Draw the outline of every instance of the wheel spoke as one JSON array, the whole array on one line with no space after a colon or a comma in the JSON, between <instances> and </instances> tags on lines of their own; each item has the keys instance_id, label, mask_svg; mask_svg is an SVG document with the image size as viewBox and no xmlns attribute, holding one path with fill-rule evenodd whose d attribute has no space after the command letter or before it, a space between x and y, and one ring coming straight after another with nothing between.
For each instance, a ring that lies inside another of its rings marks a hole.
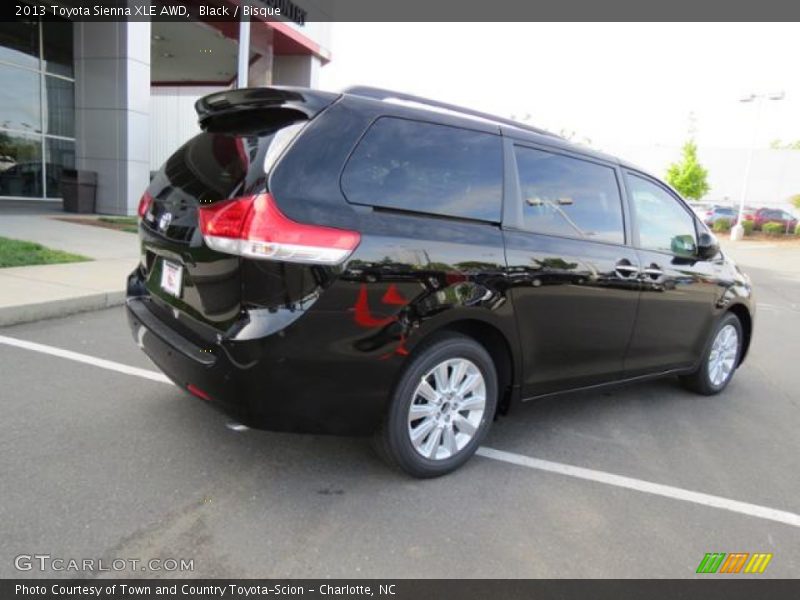
<instances>
[{"instance_id":1,"label":"wheel spoke","mask_svg":"<svg viewBox=\"0 0 800 600\"><path fill-rule=\"evenodd\" d=\"M463 396L470 392L476 387L483 381L482 376L478 373L473 373L468 376L461 386L457 391L458 395Z\"/></svg>"},{"instance_id":2,"label":"wheel spoke","mask_svg":"<svg viewBox=\"0 0 800 600\"><path fill-rule=\"evenodd\" d=\"M452 391L457 390L459 385L464 377L467 371L468 366L467 362L463 360L459 360L453 367L449 382L449 389Z\"/></svg>"},{"instance_id":3,"label":"wheel spoke","mask_svg":"<svg viewBox=\"0 0 800 600\"><path fill-rule=\"evenodd\" d=\"M448 451L450 456L454 455L458 450L456 441L455 434L452 423L450 423L449 426L445 427L443 434L443 444L444 448Z\"/></svg>"},{"instance_id":4,"label":"wheel spoke","mask_svg":"<svg viewBox=\"0 0 800 600\"><path fill-rule=\"evenodd\" d=\"M438 409L433 405L429 403L427 404L412 404L409 411L409 421L412 422L422 418L433 416Z\"/></svg>"},{"instance_id":5,"label":"wheel spoke","mask_svg":"<svg viewBox=\"0 0 800 600\"><path fill-rule=\"evenodd\" d=\"M482 395L473 394L473 395L465 399L460 403L459 407L459 411L463 411L482 410L485 406L485 397Z\"/></svg>"},{"instance_id":6,"label":"wheel spoke","mask_svg":"<svg viewBox=\"0 0 800 600\"><path fill-rule=\"evenodd\" d=\"M415 427L411 429L411 439L415 446L419 447L422 441L429 432L435 427L436 423L434 419L429 417L421 422Z\"/></svg>"},{"instance_id":7,"label":"wheel spoke","mask_svg":"<svg viewBox=\"0 0 800 600\"><path fill-rule=\"evenodd\" d=\"M438 402L441 395L428 383L427 379L423 379L416 391L416 395L420 396L426 400L430 403L434 404Z\"/></svg>"},{"instance_id":8,"label":"wheel spoke","mask_svg":"<svg viewBox=\"0 0 800 600\"><path fill-rule=\"evenodd\" d=\"M432 459L436 457L436 454L439 448L443 429L440 425L431 432L422 449L423 454L427 457Z\"/></svg>"},{"instance_id":9,"label":"wheel spoke","mask_svg":"<svg viewBox=\"0 0 800 600\"><path fill-rule=\"evenodd\" d=\"M455 419L454 422L458 429L460 433L463 433L471 437L475 434L476 428L471 422L462 415L459 414Z\"/></svg>"},{"instance_id":10,"label":"wheel spoke","mask_svg":"<svg viewBox=\"0 0 800 600\"><path fill-rule=\"evenodd\" d=\"M447 362L440 364L433 372L436 385L436 391L440 394L444 392L448 389L448 371Z\"/></svg>"}]
</instances>

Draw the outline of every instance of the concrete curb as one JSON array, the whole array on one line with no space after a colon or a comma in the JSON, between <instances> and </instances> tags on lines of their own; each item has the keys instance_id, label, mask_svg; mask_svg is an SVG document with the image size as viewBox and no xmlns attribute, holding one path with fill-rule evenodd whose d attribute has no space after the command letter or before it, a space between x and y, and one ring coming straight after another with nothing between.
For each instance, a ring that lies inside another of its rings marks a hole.
<instances>
[{"instance_id":1,"label":"concrete curb","mask_svg":"<svg viewBox=\"0 0 800 600\"><path fill-rule=\"evenodd\" d=\"M103 292L45 302L4 307L0 308L0 327L66 316L78 313L96 310L122 305L125 299L125 291L116 291L112 292Z\"/></svg>"}]
</instances>

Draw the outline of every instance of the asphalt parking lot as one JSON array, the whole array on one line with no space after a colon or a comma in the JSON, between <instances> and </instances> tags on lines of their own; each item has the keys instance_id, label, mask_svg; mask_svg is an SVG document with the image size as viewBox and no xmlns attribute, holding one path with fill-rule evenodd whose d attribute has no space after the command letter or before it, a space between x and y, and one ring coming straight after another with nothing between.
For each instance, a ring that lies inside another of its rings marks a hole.
<instances>
[{"instance_id":1,"label":"asphalt parking lot","mask_svg":"<svg viewBox=\"0 0 800 600\"><path fill-rule=\"evenodd\" d=\"M724 395L707 399L685 392L671 379L605 391L554 397L531 404L494 424L485 448L678 489L672 498L650 485L637 489L542 469L479 456L453 475L430 481L416 481L384 468L366 440L230 430L223 416L169 384L0 342L2 501L0 505L0 577L42 577L44 573L16 571L13 557L25 553L67 558L193 558L194 572L145 575L213 577L691 577L706 552L770 552L774 557L762 577L796 577L800 572L800 277L800 251L753 248L741 262L770 266L748 267L759 294L756 334L749 358ZM0 329L0 336L46 345L148 370L155 369L130 338L121 307ZM729 503L713 507L680 490L727 499ZM736 511L737 501L765 509Z\"/></svg>"}]
</instances>

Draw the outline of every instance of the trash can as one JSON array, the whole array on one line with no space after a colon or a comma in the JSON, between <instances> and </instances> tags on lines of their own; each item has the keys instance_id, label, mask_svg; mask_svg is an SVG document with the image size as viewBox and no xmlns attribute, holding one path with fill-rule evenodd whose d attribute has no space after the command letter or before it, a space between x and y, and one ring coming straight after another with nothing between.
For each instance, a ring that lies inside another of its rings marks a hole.
<instances>
[{"instance_id":1,"label":"trash can","mask_svg":"<svg viewBox=\"0 0 800 600\"><path fill-rule=\"evenodd\" d=\"M63 209L65 212L78 213L94 213L95 211L97 180L97 173L90 171L81 171L74 169L63 169L60 180L60 188L63 199Z\"/></svg>"}]
</instances>

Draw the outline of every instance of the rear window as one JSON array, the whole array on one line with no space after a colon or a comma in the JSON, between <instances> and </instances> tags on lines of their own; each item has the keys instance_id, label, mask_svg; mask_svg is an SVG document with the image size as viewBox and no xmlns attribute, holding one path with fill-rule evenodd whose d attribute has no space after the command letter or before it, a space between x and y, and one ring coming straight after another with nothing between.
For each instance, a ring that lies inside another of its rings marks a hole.
<instances>
[{"instance_id":1,"label":"rear window","mask_svg":"<svg viewBox=\"0 0 800 600\"><path fill-rule=\"evenodd\" d=\"M342 189L349 202L360 204L440 215L497 222L501 221L502 175L502 144L499 136L448 126L383 116L373 124L364 136L348 162L342 175Z\"/></svg>"},{"instance_id":2,"label":"rear window","mask_svg":"<svg viewBox=\"0 0 800 600\"><path fill-rule=\"evenodd\" d=\"M233 196L259 192L265 188L267 175L280 154L302 127L304 123L291 123L252 135L244 131L236 134L203 132L197 135L176 151L166 162L163 169L168 185L204 204L226 199Z\"/></svg>"}]
</instances>

